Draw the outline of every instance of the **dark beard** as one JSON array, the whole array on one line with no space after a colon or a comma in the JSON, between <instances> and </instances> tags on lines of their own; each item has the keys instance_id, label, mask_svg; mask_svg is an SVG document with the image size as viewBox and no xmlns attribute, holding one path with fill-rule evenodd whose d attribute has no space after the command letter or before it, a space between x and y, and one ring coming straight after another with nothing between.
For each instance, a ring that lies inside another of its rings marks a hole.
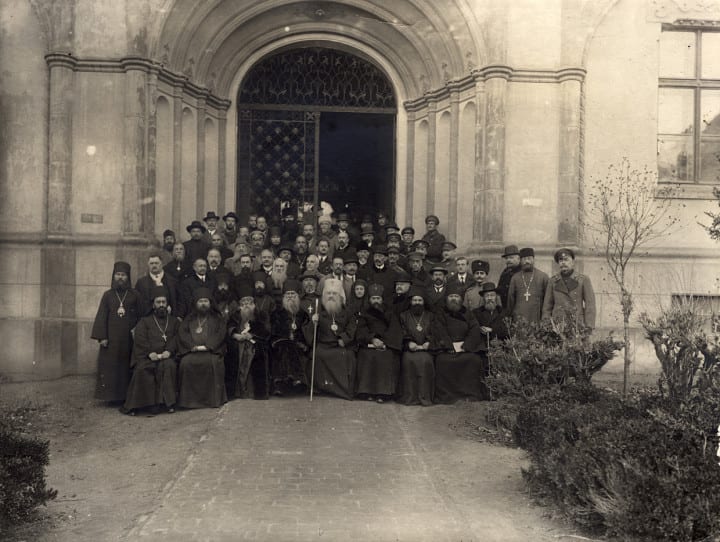
<instances>
[{"instance_id":1,"label":"dark beard","mask_svg":"<svg viewBox=\"0 0 720 542\"><path fill-rule=\"evenodd\" d=\"M534 267L533 264L523 264L522 267L523 271L532 271Z\"/></svg>"},{"instance_id":2,"label":"dark beard","mask_svg":"<svg viewBox=\"0 0 720 542\"><path fill-rule=\"evenodd\" d=\"M222 301L226 301L231 298L230 297L231 295L229 290L227 289L217 289L216 292L215 296L216 300Z\"/></svg>"},{"instance_id":3,"label":"dark beard","mask_svg":"<svg viewBox=\"0 0 720 542\"><path fill-rule=\"evenodd\" d=\"M254 288L254 293L256 297L261 297L265 295L266 291L264 287L256 288L258 287Z\"/></svg>"},{"instance_id":4,"label":"dark beard","mask_svg":"<svg viewBox=\"0 0 720 542\"><path fill-rule=\"evenodd\" d=\"M174 243L169 243L171 244L164 244L163 248L167 251L170 252L172 252L174 245Z\"/></svg>"},{"instance_id":5,"label":"dark beard","mask_svg":"<svg viewBox=\"0 0 720 542\"><path fill-rule=\"evenodd\" d=\"M210 311L210 307L204 306L200 306L202 307L196 307L196 309L197 313L201 315L205 315L209 313Z\"/></svg>"},{"instance_id":6,"label":"dark beard","mask_svg":"<svg viewBox=\"0 0 720 542\"><path fill-rule=\"evenodd\" d=\"M153 310L156 317L163 319L167 317L168 315L167 308L163 307L159 307Z\"/></svg>"},{"instance_id":7,"label":"dark beard","mask_svg":"<svg viewBox=\"0 0 720 542\"><path fill-rule=\"evenodd\" d=\"M459 302L455 301L447 301L447 307L450 312L459 312L462 306L463 305Z\"/></svg>"},{"instance_id":8,"label":"dark beard","mask_svg":"<svg viewBox=\"0 0 720 542\"><path fill-rule=\"evenodd\" d=\"M123 291L128 289L128 282L124 280L113 280L112 283L112 288L119 291Z\"/></svg>"},{"instance_id":9,"label":"dark beard","mask_svg":"<svg viewBox=\"0 0 720 542\"><path fill-rule=\"evenodd\" d=\"M424 311L424 306L420 305L414 305L412 306L411 306L410 310L413 315L417 316L421 315Z\"/></svg>"}]
</instances>

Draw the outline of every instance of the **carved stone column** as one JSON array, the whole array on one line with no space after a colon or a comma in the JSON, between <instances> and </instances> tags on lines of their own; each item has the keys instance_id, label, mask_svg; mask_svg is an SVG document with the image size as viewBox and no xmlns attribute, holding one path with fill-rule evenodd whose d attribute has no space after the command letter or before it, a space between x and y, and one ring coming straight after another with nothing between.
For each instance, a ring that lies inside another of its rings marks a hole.
<instances>
[{"instance_id":1,"label":"carved stone column","mask_svg":"<svg viewBox=\"0 0 720 542\"><path fill-rule=\"evenodd\" d=\"M581 105L582 79L584 75L581 69L569 70L561 78L559 89L560 95L560 122L558 208L558 243L575 246L580 243L581 228L580 224L582 209L581 186Z\"/></svg>"},{"instance_id":2,"label":"carved stone column","mask_svg":"<svg viewBox=\"0 0 720 542\"><path fill-rule=\"evenodd\" d=\"M436 165L435 161L436 147L436 129L437 125L436 118L436 104L432 101L428 106L428 112L427 116L428 124L427 165L426 214L435 214L435 199Z\"/></svg>"},{"instance_id":3,"label":"carved stone column","mask_svg":"<svg viewBox=\"0 0 720 542\"><path fill-rule=\"evenodd\" d=\"M146 151L146 126L147 104L146 73L144 66L138 66L130 60L125 66L124 141L123 203L123 236L136 236L142 233L142 212L141 207L148 206L150 202L143 200L141 196L147 192Z\"/></svg>"},{"instance_id":4,"label":"carved stone column","mask_svg":"<svg viewBox=\"0 0 720 542\"><path fill-rule=\"evenodd\" d=\"M459 94L457 90L452 90L450 96L451 112L450 121L449 167L449 188L448 223L448 238L453 241L457 241L458 191L459 131Z\"/></svg>"},{"instance_id":5,"label":"carved stone column","mask_svg":"<svg viewBox=\"0 0 720 542\"><path fill-rule=\"evenodd\" d=\"M205 216L205 211L215 209L204 209L205 204L205 124L206 102L204 98L198 98L197 103L197 137L196 182L196 216L201 217ZM208 202L208 205L213 205L213 202Z\"/></svg>"},{"instance_id":6,"label":"carved stone column","mask_svg":"<svg viewBox=\"0 0 720 542\"><path fill-rule=\"evenodd\" d=\"M405 223L409 224L412 223L413 211L414 183L415 138L415 111L407 111L407 142L406 171L405 218Z\"/></svg>"},{"instance_id":7,"label":"carved stone column","mask_svg":"<svg viewBox=\"0 0 720 542\"><path fill-rule=\"evenodd\" d=\"M177 232L181 230L181 206L182 184L181 178L182 172L182 116L183 112L182 89L179 85L174 87L173 100L173 170L172 193L172 219L173 229Z\"/></svg>"},{"instance_id":8,"label":"carved stone column","mask_svg":"<svg viewBox=\"0 0 720 542\"><path fill-rule=\"evenodd\" d=\"M225 109L218 111L218 180L217 178L218 188L217 196L218 198L218 212L221 216L225 214L230 210L235 210L235 206L234 202L228 202L226 171L226 141L227 119ZM230 204L231 208L227 208L228 204Z\"/></svg>"},{"instance_id":9,"label":"carved stone column","mask_svg":"<svg viewBox=\"0 0 720 542\"><path fill-rule=\"evenodd\" d=\"M156 197L157 175L156 156L157 158L157 100L158 96L157 87L157 69L152 67L147 77L148 91L147 134L147 172L146 187L147 191L143 196L149 203L143 207L143 214L142 218L143 226L143 231L146 235L151 236L155 234L156 220L156 208L157 202Z\"/></svg>"},{"instance_id":10,"label":"carved stone column","mask_svg":"<svg viewBox=\"0 0 720 542\"><path fill-rule=\"evenodd\" d=\"M486 117L485 90L484 81L476 81L475 87L476 105L475 146L474 189L473 199L474 197L473 236L473 240L478 241L482 241L484 234L484 210L485 180L484 171L485 149L485 121Z\"/></svg>"}]
</instances>

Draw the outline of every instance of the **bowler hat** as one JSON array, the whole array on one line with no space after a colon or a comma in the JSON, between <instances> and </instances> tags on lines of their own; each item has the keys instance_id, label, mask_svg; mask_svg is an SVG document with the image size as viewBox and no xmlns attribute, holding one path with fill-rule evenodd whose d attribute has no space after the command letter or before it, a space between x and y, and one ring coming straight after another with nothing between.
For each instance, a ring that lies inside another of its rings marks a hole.
<instances>
[{"instance_id":1,"label":"bowler hat","mask_svg":"<svg viewBox=\"0 0 720 542\"><path fill-rule=\"evenodd\" d=\"M480 287L480 293L481 295L487 292L495 292L497 289L495 283L491 282L484 282Z\"/></svg>"},{"instance_id":2,"label":"bowler hat","mask_svg":"<svg viewBox=\"0 0 720 542\"><path fill-rule=\"evenodd\" d=\"M517 246L515 245L509 245L504 248L504 252L501 256L504 258L509 256L518 255L519 255L519 250Z\"/></svg>"},{"instance_id":3,"label":"bowler hat","mask_svg":"<svg viewBox=\"0 0 720 542\"><path fill-rule=\"evenodd\" d=\"M375 235L374 227L370 224L369 224L367 225L362 226L361 231L361 235L363 235L370 234Z\"/></svg>"},{"instance_id":4,"label":"bowler hat","mask_svg":"<svg viewBox=\"0 0 720 542\"><path fill-rule=\"evenodd\" d=\"M203 220L207 221L209 219L214 219L218 220L221 218L213 211L209 211L206 215Z\"/></svg>"},{"instance_id":5,"label":"bowler hat","mask_svg":"<svg viewBox=\"0 0 720 542\"><path fill-rule=\"evenodd\" d=\"M338 214L337 221L338 222L344 221L349 222L349 217L348 213L343 212Z\"/></svg>"},{"instance_id":6,"label":"bowler hat","mask_svg":"<svg viewBox=\"0 0 720 542\"><path fill-rule=\"evenodd\" d=\"M355 246L355 248L356 252L363 251L365 251L370 252L370 248L367 243L368 242L363 241L359 241Z\"/></svg>"},{"instance_id":7,"label":"bowler hat","mask_svg":"<svg viewBox=\"0 0 720 542\"><path fill-rule=\"evenodd\" d=\"M390 222L384 226L385 230L394 229L399 231L400 228L399 227L395 222Z\"/></svg>"},{"instance_id":8,"label":"bowler hat","mask_svg":"<svg viewBox=\"0 0 720 542\"><path fill-rule=\"evenodd\" d=\"M222 218L225 222L228 218L232 218L236 220L236 222L240 220L239 219L237 215L233 212L231 211L223 216Z\"/></svg>"},{"instance_id":9,"label":"bowler hat","mask_svg":"<svg viewBox=\"0 0 720 542\"><path fill-rule=\"evenodd\" d=\"M440 272L444 273L446 275L448 274L448 270L443 266L439 265L434 265L429 271L430 275L437 271Z\"/></svg>"},{"instance_id":10,"label":"bowler hat","mask_svg":"<svg viewBox=\"0 0 720 542\"><path fill-rule=\"evenodd\" d=\"M196 220L193 220L191 224L186 227L186 231L189 233L194 229L199 229L203 232L201 233L206 233L207 229L206 228L200 221Z\"/></svg>"},{"instance_id":11,"label":"bowler hat","mask_svg":"<svg viewBox=\"0 0 720 542\"><path fill-rule=\"evenodd\" d=\"M278 256L281 252L285 251L289 251L293 256L295 253L294 249L291 245L287 243L282 243L278 249Z\"/></svg>"},{"instance_id":12,"label":"bowler hat","mask_svg":"<svg viewBox=\"0 0 720 542\"><path fill-rule=\"evenodd\" d=\"M373 246L372 251L373 254L380 254L387 255L388 253L387 246L382 244L378 244Z\"/></svg>"},{"instance_id":13,"label":"bowler hat","mask_svg":"<svg viewBox=\"0 0 720 542\"><path fill-rule=\"evenodd\" d=\"M569 256L574 260L575 259L575 255L573 250L569 248L565 247L556 251L554 255L554 259L556 263L559 263L559 259L563 254L567 254Z\"/></svg>"},{"instance_id":14,"label":"bowler hat","mask_svg":"<svg viewBox=\"0 0 720 542\"><path fill-rule=\"evenodd\" d=\"M402 283L400 282L412 283L412 279L408 273L403 270L401 270L396 273L396 277L395 278L394 283Z\"/></svg>"},{"instance_id":15,"label":"bowler hat","mask_svg":"<svg viewBox=\"0 0 720 542\"><path fill-rule=\"evenodd\" d=\"M532 248L523 248L519 250L519 255L521 258L528 257L533 257L535 256L534 249Z\"/></svg>"},{"instance_id":16,"label":"bowler hat","mask_svg":"<svg viewBox=\"0 0 720 542\"><path fill-rule=\"evenodd\" d=\"M425 218L425 222L426 224L430 222L430 221L434 221L436 225L439 225L440 222L438 217L435 215L429 215Z\"/></svg>"},{"instance_id":17,"label":"bowler hat","mask_svg":"<svg viewBox=\"0 0 720 542\"><path fill-rule=\"evenodd\" d=\"M342 256L344 264L353 263L359 264L359 260L356 252L354 251L349 251Z\"/></svg>"}]
</instances>

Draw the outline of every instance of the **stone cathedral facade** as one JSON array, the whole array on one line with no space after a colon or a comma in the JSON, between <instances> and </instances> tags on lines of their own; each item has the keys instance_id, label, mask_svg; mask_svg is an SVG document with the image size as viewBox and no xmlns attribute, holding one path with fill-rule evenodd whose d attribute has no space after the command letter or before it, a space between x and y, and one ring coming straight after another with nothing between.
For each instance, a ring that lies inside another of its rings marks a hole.
<instances>
[{"instance_id":1,"label":"stone cathedral facade","mask_svg":"<svg viewBox=\"0 0 720 542\"><path fill-rule=\"evenodd\" d=\"M168 227L184 234L186 224L208 211L249 213L255 204L283 196L253 173L252 122L264 123L262 111L283 111L306 136L297 150L307 168L300 182L277 183L312 201L325 182L314 170L320 151L311 144L321 116L334 111L362 111L392 116L391 174L377 186L377 196L398 224L422 229L426 213L439 215L441 230L467 254L491 259L491 279L500 274L502 245L535 246L539 268L553 272L551 255L558 246L575 246L599 294L599 326L604 330L621 326L614 290L582 234L585 186L623 158L658 171L661 182L681 182L682 228L653 247L634 268L636 293L647 308L674 295L700 294L713 308L718 289L716 247L697 224L715 205L712 194L720 169L712 154L720 149L720 40L720 2L663 0L336 0L4 0L0 8L0 340L5 346L0 372L12 378L42 378L94 371L97 344L89 340L89 327L102 291L108 288L113 260L124 259L133 263L133 281L144 272L148 246ZM334 59L312 90L288 99L283 76L271 84L261 76L273 63L308 57L307 50L322 59ZM638 352L638 370L653 365Z\"/></svg>"}]
</instances>

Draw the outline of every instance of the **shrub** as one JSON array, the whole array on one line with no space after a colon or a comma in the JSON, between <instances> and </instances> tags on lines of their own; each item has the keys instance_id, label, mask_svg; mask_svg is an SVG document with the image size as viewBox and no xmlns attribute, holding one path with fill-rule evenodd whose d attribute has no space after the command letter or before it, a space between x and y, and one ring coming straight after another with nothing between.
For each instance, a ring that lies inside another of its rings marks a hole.
<instances>
[{"instance_id":1,"label":"shrub","mask_svg":"<svg viewBox=\"0 0 720 542\"><path fill-rule=\"evenodd\" d=\"M43 505L56 497L57 492L46 487L44 467L49 463L49 442L24 433L20 421L25 417L20 408L5 413L0 422L0 526L4 528L27 520L39 505Z\"/></svg>"},{"instance_id":2,"label":"shrub","mask_svg":"<svg viewBox=\"0 0 720 542\"><path fill-rule=\"evenodd\" d=\"M591 342L587 335L568 319L533 324L523 323L509 325L509 338L504 341L492 341L490 352L490 374L486 382L494 396L512 396L528 398L550 387L556 386L570 380L589 382L594 374L604 366L622 346L621 342L610 336Z\"/></svg>"},{"instance_id":3,"label":"shrub","mask_svg":"<svg viewBox=\"0 0 720 542\"><path fill-rule=\"evenodd\" d=\"M624 401L614 394L586 385L549 390L526 402L519 411L515 432L516 443L528 452L532 464L523 474L533 492L555 504L568 518L585 527L608 535L653 540L701 540L720 535L720 471L715 454L715 446L708 446L720 415L720 401L714 397L706 401L699 395L693 408L678 409L664 398L653 396ZM703 421L696 419L698 411L708 412Z\"/></svg>"}]
</instances>

